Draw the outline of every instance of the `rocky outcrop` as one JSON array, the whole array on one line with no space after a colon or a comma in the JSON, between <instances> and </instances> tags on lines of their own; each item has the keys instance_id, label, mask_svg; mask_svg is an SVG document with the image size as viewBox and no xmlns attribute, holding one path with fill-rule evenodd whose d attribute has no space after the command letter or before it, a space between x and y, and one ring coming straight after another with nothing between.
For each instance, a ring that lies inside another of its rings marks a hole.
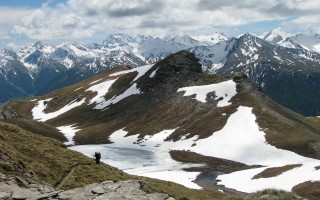
<instances>
[{"instance_id":1,"label":"rocky outcrop","mask_svg":"<svg viewBox=\"0 0 320 200\"><path fill-rule=\"evenodd\" d=\"M148 187L147 182L136 180L121 181L115 183L111 181L107 181L100 183L96 183L88 185L84 187L65 191L59 190L54 190L51 186L32 183L33 184L28 183L20 177L9 177L2 175L4 182L0 182L0 199L7 200L56 200L89 200L87 199L96 200L103 200L107 199L120 200L124 200L128 199L133 200L175 200L167 194L161 193L146 193L145 191ZM21 186L21 182L26 182ZM20 186L17 184L20 183Z\"/></svg>"}]
</instances>

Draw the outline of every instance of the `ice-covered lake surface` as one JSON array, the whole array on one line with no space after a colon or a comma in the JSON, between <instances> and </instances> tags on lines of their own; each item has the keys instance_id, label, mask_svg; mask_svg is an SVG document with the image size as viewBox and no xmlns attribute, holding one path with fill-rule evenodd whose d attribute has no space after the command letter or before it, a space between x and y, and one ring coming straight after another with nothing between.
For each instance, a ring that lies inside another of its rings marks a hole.
<instances>
[{"instance_id":1,"label":"ice-covered lake surface","mask_svg":"<svg viewBox=\"0 0 320 200\"><path fill-rule=\"evenodd\" d=\"M123 145L117 144L103 144L101 145L79 145L68 147L71 149L82 153L88 156L93 158L94 152L100 152L102 157L101 161L105 163L118 168L130 174L143 176L176 182L184 185L189 188L200 189L201 187L191 181L195 180L199 172L187 172L182 169L187 168L198 166L202 165L181 163L175 161L171 158L169 153L160 149L154 148L142 147L135 145L138 147L127 147Z\"/></svg>"},{"instance_id":2,"label":"ice-covered lake surface","mask_svg":"<svg viewBox=\"0 0 320 200\"><path fill-rule=\"evenodd\" d=\"M194 165L180 163L171 159L169 152L171 150L180 150L189 151L208 156L226 159L243 163L249 165L260 165L264 167L233 172L234 173L218 175L219 184L231 188L244 192L253 192L269 188L280 189L290 191L294 186L307 181L320 181L320 175L319 171L320 161L315 159L307 158L290 151L276 148L266 141L264 131L260 128L256 122L256 117L252 112L252 108L248 107L240 106L236 112L229 116L226 124L221 130L217 131L210 136L206 138L199 139L198 136L188 137L188 135L181 136L180 140L176 141L166 140L176 129L165 130L153 135L148 135L143 138L139 138L138 135L129 135L125 128L117 131L110 135L109 139L115 143L111 144L74 146L70 148L92 157L93 153L97 151L102 153L103 162L119 168L131 174L150 177L178 183L190 188L201 189L198 185L193 182L199 174L199 172L187 172L182 169L191 167ZM269 168L280 167L294 164L300 166L273 177L253 179L254 176Z\"/></svg>"}]
</instances>

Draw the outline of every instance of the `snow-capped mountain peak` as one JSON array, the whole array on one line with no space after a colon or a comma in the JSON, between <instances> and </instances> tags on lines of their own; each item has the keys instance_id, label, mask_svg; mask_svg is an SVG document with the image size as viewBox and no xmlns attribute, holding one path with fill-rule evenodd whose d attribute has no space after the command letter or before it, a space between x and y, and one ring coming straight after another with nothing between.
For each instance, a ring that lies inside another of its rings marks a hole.
<instances>
[{"instance_id":1,"label":"snow-capped mountain peak","mask_svg":"<svg viewBox=\"0 0 320 200\"><path fill-rule=\"evenodd\" d=\"M123 47L129 45L131 43L135 43L136 41L137 40L133 37L126 34L111 34L113 35L109 35L103 42L102 46L106 48L114 48Z\"/></svg>"},{"instance_id":2,"label":"snow-capped mountain peak","mask_svg":"<svg viewBox=\"0 0 320 200\"><path fill-rule=\"evenodd\" d=\"M178 43L179 43L188 47L192 47L201 45L199 41L196 40L187 34L179 33L174 35L173 36L170 40L173 42Z\"/></svg>"},{"instance_id":3,"label":"snow-capped mountain peak","mask_svg":"<svg viewBox=\"0 0 320 200\"><path fill-rule=\"evenodd\" d=\"M278 43L283 41L287 38L290 37L290 34L288 34L281 30L281 28L277 28L275 29L274 29L266 35L263 39L273 43Z\"/></svg>"},{"instance_id":4,"label":"snow-capped mountain peak","mask_svg":"<svg viewBox=\"0 0 320 200\"><path fill-rule=\"evenodd\" d=\"M2 51L1 49L0 56L1 57L5 57L7 59L17 59L18 57L18 56L14 51L7 49L3 49Z\"/></svg>"},{"instance_id":5,"label":"snow-capped mountain peak","mask_svg":"<svg viewBox=\"0 0 320 200\"><path fill-rule=\"evenodd\" d=\"M215 32L215 33L207 35L203 35L191 36L195 39L199 41L207 46L213 45L223 41L226 41L230 39L227 35L223 33Z\"/></svg>"}]
</instances>

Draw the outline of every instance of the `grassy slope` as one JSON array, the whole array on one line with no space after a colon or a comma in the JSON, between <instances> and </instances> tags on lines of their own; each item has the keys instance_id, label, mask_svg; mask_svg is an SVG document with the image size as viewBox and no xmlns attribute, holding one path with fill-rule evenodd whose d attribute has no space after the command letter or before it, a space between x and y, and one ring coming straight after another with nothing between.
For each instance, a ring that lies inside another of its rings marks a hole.
<instances>
[{"instance_id":1,"label":"grassy slope","mask_svg":"<svg viewBox=\"0 0 320 200\"><path fill-rule=\"evenodd\" d=\"M267 142L279 148L293 151L304 156L320 159L320 127L315 125L316 124L302 116L291 111L275 103L260 93L249 83L244 80L238 82L238 93L232 100L232 105L222 108L212 109L212 103L209 102L205 104L198 102L190 97L183 97L181 93L174 92L172 95L162 101L151 105L142 111L145 102L143 98L148 96L135 95L131 96L112 106L105 112L98 110L93 110L91 106L82 106L74 109L67 113L45 123L46 125L32 121L31 109L34 103L30 101L26 100L13 101L5 105L8 109L18 113L20 118L10 121L18 124L22 127L35 133L57 138L55 139L64 140L64 137L54 127L67 124L73 124L78 122L80 130L75 137L76 142L83 143L106 143L108 136L115 131L125 127L130 135L139 133L141 137L148 134L154 134L164 129L170 129L180 127L169 138L177 141L182 135L189 133L188 138L198 134L200 138L204 138L221 129L224 125L231 114L234 113L239 106L246 106L253 107L253 111L257 118L257 122L266 134L266 138ZM110 74L125 69L124 67L118 67L104 73L99 74L91 78L68 87L53 92L41 98L45 99L55 97L54 105L49 106L48 111L53 111L59 109L81 95L87 96L87 102L93 94L84 92L93 81L102 79L106 80ZM135 76L135 73L130 73L120 77L113 87L109 91L108 96L118 95L125 90L127 86ZM221 77L215 75L193 74L195 81L187 84L203 85L223 81ZM148 81L148 77L152 70L145 75ZM226 116L221 114L226 112Z\"/></svg>"},{"instance_id":2,"label":"grassy slope","mask_svg":"<svg viewBox=\"0 0 320 200\"><path fill-rule=\"evenodd\" d=\"M129 175L113 167L104 164L98 165L94 164L94 160L83 155L65 148L62 143L54 139L49 138L36 135L22 129L14 125L0 121L0 145L1 149L0 166L1 173L13 175L17 175L39 182L45 182L50 184L56 186L64 175L69 172L72 166L78 165L76 171L66 183L62 189L68 189L83 186L91 183L109 180L118 181L123 180L134 179L145 180L149 183L149 187L148 191L153 192L164 192L169 194L177 199L184 197L191 199L219 199L226 195L219 193L220 192L192 190L177 184L169 182L146 178ZM8 159L6 161L11 163L10 167L3 162L3 155ZM27 173L32 174L31 178L25 175Z\"/></svg>"}]
</instances>

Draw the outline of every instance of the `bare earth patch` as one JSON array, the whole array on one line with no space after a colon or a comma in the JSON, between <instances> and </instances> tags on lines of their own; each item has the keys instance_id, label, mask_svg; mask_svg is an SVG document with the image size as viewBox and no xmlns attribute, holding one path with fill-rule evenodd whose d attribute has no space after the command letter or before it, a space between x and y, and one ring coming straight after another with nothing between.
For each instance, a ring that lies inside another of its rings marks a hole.
<instances>
[{"instance_id":1,"label":"bare earth patch","mask_svg":"<svg viewBox=\"0 0 320 200\"><path fill-rule=\"evenodd\" d=\"M287 171L291 170L295 168L300 167L303 165L301 164L293 164L291 165L287 165L280 167L278 167L268 168L260 173L255 175L252 179L267 178L279 176L281 174Z\"/></svg>"}]
</instances>

